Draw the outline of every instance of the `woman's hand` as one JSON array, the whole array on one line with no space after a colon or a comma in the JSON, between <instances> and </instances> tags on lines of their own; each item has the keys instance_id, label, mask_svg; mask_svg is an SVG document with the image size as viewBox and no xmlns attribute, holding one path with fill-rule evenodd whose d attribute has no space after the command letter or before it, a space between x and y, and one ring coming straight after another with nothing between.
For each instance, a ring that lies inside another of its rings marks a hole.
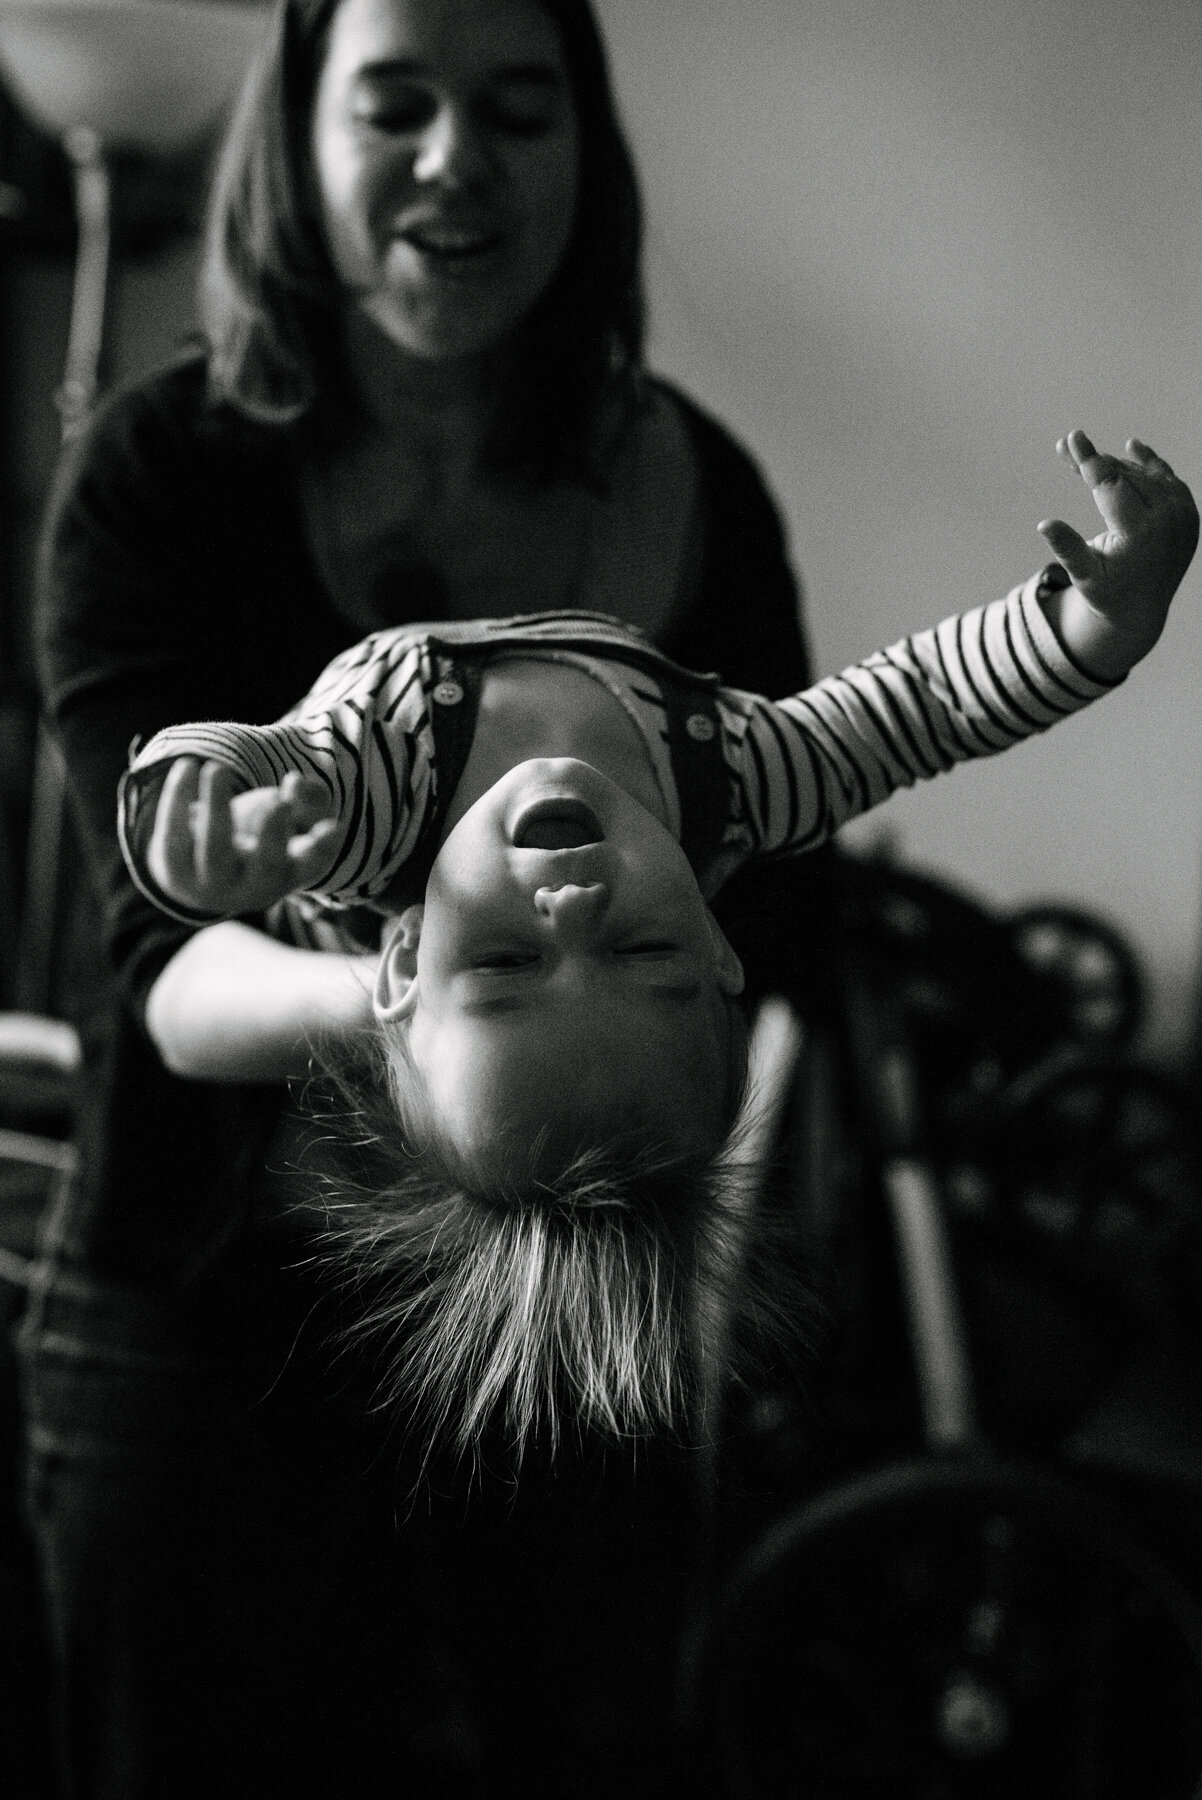
<instances>
[{"instance_id":1,"label":"woman's hand","mask_svg":"<svg viewBox=\"0 0 1202 1800\"><path fill-rule=\"evenodd\" d=\"M328 794L320 782L291 771L278 786L237 791L234 777L222 764L184 756L173 763L162 785L147 853L147 870L170 901L219 918L263 911L289 894L311 889L332 866L338 823L328 816Z\"/></svg>"},{"instance_id":2,"label":"woman's hand","mask_svg":"<svg viewBox=\"0 0 1202 1800\"><path fill-rule=\"evenodd\" d=\"M1173 596L1191 561L1199 536L1199 516L1190 491L1163 459L1138 439L1129 439L1124 458L1098 452L1084 432L1072 431L1056 448L1089 485L1106 529L1088 542L1063 519L1044 520L1037 528L1072 580L1072 586L1049 598L1048 616L1064 647L1088 673L1104 680L1122 676L1150 650L1160 636Z\"/></svg>"}]
</instances>

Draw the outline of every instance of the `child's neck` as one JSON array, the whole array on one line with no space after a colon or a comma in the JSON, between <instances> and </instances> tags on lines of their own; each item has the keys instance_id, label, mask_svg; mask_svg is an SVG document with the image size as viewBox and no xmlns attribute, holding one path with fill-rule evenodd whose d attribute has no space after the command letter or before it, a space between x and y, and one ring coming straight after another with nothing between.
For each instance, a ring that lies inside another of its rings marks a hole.
<instances>
[{"instance_id":1,"label":"child's neck","mask_svg":"<svg viewBox=\"0 0 1202 1800\"><path fill-rule=\"evenodd\" d=\"M444 836L485 792L520 762L542 757L573 757L590 764L632 796L662 823L668 823L665 802L641 733L616 699L582 670L556 661L511 658L496 661L486 670L481 687L475 732L469 755L442 827Z\"/></svg>"}]
</instances>

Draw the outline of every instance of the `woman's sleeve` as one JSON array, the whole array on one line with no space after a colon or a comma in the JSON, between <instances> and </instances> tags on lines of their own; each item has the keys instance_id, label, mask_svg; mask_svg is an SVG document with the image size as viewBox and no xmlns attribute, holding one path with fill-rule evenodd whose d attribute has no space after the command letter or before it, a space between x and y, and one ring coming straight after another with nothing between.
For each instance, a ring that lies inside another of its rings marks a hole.
<instances>
[{"instance_id":1,"label":"woman's sleeve","mask_svg":"<svg viewBox=\"0 0 1202 1800\"><path fill-rule=\"evenodd\" d=\"M156 491L156 422L131 401L110 406L66 451L56 476L44 528L37 583L37 628L39 667L45 710L63 751L73 812L102 913L107 943L124 995L140 1018L146 992L189 933L145 904L126 878L115 831L115 794L132 735L172 706L172 696L189 688L173 606L181 581L168 578L160 505L167 497Z\"/></svg>"},{"instance_id":2,"label":"woman's sleeve","mask_svg":"<svg viewBox=\"0 0 1202 1800\"><path fill-rule=\"evenodd\" d=\"M783 520L756 464L725 428L674 388L672 393L684 414L698 458L701 541L701 561L695 601L676 623L661 648L689 668L717 670L729 686L776 698L805 688L814 676L805 632L802 590L789 558Z\"/></svg>"},{"instance_id":3,"label":"woman's sleeve","mask_svg":"<svg viewBox=\"0 0 1202 1800\"><path fill-rule=\"evenodd\" d=\"M270 633L280 611L269 590L275 566L290 583L301 556L280 509L286 502L278 452L262 453L213 421L203 405L203 370L177 368L110 399L63 455L49 500L40 547L36 602L37 653L45 710L64 754L72 811L103 920L105 942L126 1006L140 1023L149 989L190 934L190 927L169 918L140 893L125 871L117 834L117 793L132 741L179 719L213 716L273 717L303 688L338 645L321 640L299 599L294 611L297 638L319 640L300 676L288 677L295 658L272 655Z\"/></svg>"},{"instance_id":4,"label":"woman's sleeve","mask_svg":"<svg viewBox=\"0 0 1202 1800\"><path fill-rule=\"evenodd\" d=\"M121 783L118 814L121 845L134 882L147 897L183 922L204 924L224 915L184 909L161 894L147 871L147 850L158 796L170 764L181 756L216 762L229 770L239 791L278 785L291 772L316 780L325 790L328 813L340 826L331 868L321 883L321 896L353 906L380 900L412 851L424 821L432 789L430 737L426 724L421 647L404 631L378 633L343 653L323 673L308 695L275 724L263 726L216 722L176 725L161 731L134 753Z\"/></svg>"},{"instance_id":5,"label":"woman's sleeve","mask_svg":"<svg viewBox=\"0 0 1202 1800\"><path fill-rule=\"evenodd\" d=\"M748 850L758 854L810 848L828 839L845 821L874 807L898 789L935 776L966 760L996 754L1058 722L1119 684L1093 679L1066 654L1045 616L1040 597L1068 581L1058 564L1051 566L1003 599L910 637L779 703L751 694L732 696L725 724L741 794L741 828Z\"/></svg>"}]
</instances>

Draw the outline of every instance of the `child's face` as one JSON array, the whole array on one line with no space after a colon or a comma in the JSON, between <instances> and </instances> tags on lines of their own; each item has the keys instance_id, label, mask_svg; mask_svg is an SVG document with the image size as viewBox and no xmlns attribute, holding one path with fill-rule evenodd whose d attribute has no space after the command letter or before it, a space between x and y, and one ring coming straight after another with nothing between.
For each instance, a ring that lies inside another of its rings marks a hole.
<instances>
[{"instance_id":1,"label":"child's face","mask_svg":"<svg viewBox=\"0 0 1202 1800\"><path fill-rule=\"evenodd\" d=\"M567 1134L584 1122L649 1127L690 1151L716 1148L727 1076L726 997L742 990L742 970L704 903L689 863L676 839L646 808L588 764L572 759L536 759L517 766L476 801L446 837L430 875L415 959L394 932L383 958L376 1012L400 1023L439 1124L469 1154L506 1136L523 1146L540 1130Z\"/></svg>"}]
</instances>

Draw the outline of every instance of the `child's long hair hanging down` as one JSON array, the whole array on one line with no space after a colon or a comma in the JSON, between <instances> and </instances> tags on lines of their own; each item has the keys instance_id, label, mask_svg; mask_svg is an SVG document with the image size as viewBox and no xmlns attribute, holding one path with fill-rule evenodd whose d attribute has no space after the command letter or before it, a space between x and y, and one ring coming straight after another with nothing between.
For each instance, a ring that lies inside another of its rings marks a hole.
<instances>
[{"instance_id":1,"label":"child's long hair hanging down","mask_svg":"<svg viewBox=\"0 0 1202 1800\"><path fill-rule=\"evenodd\" d=\"M315 1251L343 1297L342 1346L365 1348L379 1368L378 1405L427 1446L477 1460L484 1441L503 1446L515 1466L536 1445L552 1456L567 1436L597 1434L615 1440L663 1433L688 1441L698 1430L707 1315L714 1295L739 1317L732 1374L745 1377L805 1354L815 1325L812 1293L796 1264L757 1229L756 1253L743 1253L748 1197L765 1175L739 1159L737 1126L723 1154L682 1161L680 1150L648 1138L550 1155L545 1139L530 1144L500 1167L472 1166L420 1111L406 1103L400 1132L393 1065L377 1040L355 1061L328 1061L305 1098L318 1122L305 1162L319 1184L322 1212ZM746 1088L746 1041L737 1058L735 1108Z\"/></svg>"}]
</instances>

